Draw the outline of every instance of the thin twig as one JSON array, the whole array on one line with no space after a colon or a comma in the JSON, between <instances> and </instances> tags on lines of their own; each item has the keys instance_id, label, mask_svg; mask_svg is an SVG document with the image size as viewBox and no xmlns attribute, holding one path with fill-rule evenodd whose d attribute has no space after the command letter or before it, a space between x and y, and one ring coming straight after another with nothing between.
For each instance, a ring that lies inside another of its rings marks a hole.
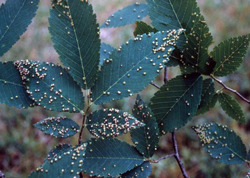
<instances>
[{"instance_id":1,"label":"thin twig","mask_svg":"<svg viewBox=\"0 0 250 178\"><path fill-rule=\"evenodd\" d=\"M167 83L168 79L168 74L167 67L165 67L164 70L164 83Z\"/></svg>"},{"instance_id":2,"label":"thin twig","mask_svg":"<svg viewBox=\"0 0 250 178\"><path fill-rule=\"evenodd\" d=\"M186 171L185 170L184 166L180 158L178 151L178 146L176 138L175 132L172 132L172 139L173 145L175 152L174 156L182 172L184 178L189 178L189 177Z\"/></svg>"},{"instance_id":3,"label":"thin twig","mask_svg":"<svg viewBox=\"0 0 250 178\"><path fill-rule=\"evenodd\" d=\"M241 98L241 99L249 104L250 104L250 100L249 100L244 97L238 92L235 90L230 88L226 85L220 80L216 78L212 75L209 76L217 82L225 88L223 89L225 89L235 94Z\"/></svg>"},{"instance_id":4,"label":"thin twig","mask_svg":"<svg viewBox=\"0 0 250 178\"><path fill-rule=\"evenodd\" d=\"M160 89L160 87L156 84L152 82L151 81L151 85L152 85L158 89Z\"/></svg>"},{"instance_id":5,"label":"thin twig","mask_svg":"<svg viewBox=\"0 0 250 178\"><path fill-rule=\"evenodd\" d=\"M176 154L171 154L160 158L157 160L151 160L151 163L159 163L159 162L168 158L176 156L174 155Z\"/></svg>"}]
</instances>

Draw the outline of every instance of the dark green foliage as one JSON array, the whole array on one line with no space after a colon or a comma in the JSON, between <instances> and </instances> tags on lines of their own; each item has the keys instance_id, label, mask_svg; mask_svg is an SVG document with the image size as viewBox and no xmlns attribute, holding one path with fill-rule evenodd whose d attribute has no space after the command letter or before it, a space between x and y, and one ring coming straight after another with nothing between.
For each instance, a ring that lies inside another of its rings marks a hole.
<instances>
[{"instance_id":1,"label":"dark green foliage","mask_svg":"<svg viewBox=\"0 0 250 178\"><path fill-rule=\"evenodd\" d=\"M101 104L106 103L113 100L121 99L125 97L131 96L136 93L142 90L159 74L161 69L164 68L164 64L168 62L168 59L179 36L183 30L163 32L159 32L155 34L151 33L147 35L139 36L134 39L129 40L126 44L122 45L120 49L116 50L111 54L110 59L106 60L98 76L97 82L95 84L92 90L92 101L96 104Z\"/></svg>"},{"instance_id":2,"label":"dark green foliage","mask_svg":"<svg viewBox=\"0 0 250 178\"><path fill-rule=\"evenodd\" d=\"M200 108L199 107L196 115L198 115L203 114L207 112L214 107L215 107L216 104L218 100L218 94L214 94L216 95L213 95L212 99L206 103L204 102L205 105L201 105L203 106Z\"/></svg>"},{"instance_id":3,"label":"dark green foliage","mask_svg":"<svg viewBox=\"0 0 250 178\"><path fill-rule=\"evenodd\" d=\"M144 157L148 158L152 157L154 153L158 146L159 138L159 129L156 121L151 110L141 99L139 95L138 95L134 106L133 113L133 114L137 119L145 124L145 126L135 130L132 130L131 133L132 140L136 147L144 156Z\"/></svg>"},{"instance_id":4,"label":"dark green foliage","mask_svg":"<svg viewBox=\"0 0 250 178\"><path fill-rule=\"evenodd\" d=\"M96 21L96 16L93 12L92 6L84 1L76 0L70 0L63 3L67 4L67 9L64 4L59 6L56 2L52 3L53 10L51 8L49 21L50 25L49 29L52 36L52 40L55 48L58 53L63 64L70 69L69 72L70 74L81 87L85 89L89 89L93 85L97 75L98 68L100 56L99 52L100 50L99 27Z\"/></svg>"},{"instance_id":5,"label":"dark green foliage","mask_svg":"<svg viewBox=\"0 0 250 178\"><path fill-rule=\"evenodd\" d=\"M142 21L136 21L136 27L134 32L134 36L143 35L144 33L148 33L147 34L152 32L156 33L158 30L154 28Z\"/></svg>"},{"instance_id":6,"label":"dark green foliage","mask_svg":"<svg viewBox=\"0 0 250 178\"><path fill-rule=\"evenodd\" d=\"M53 149L47 154L46 159L50 161L51 160L52 160L60 155L61 155L66 152L70 151L72 148L73 147L69 144L61 144L57 146Z\"/></svg>"},{"instance_id":7,"label":"dark green foliage","mask_svg":"<svg viewBox=\"0 0 250 178\"><path fill-rule=\"evenodd\" d=\"M56 151L56 155L52 156L54 157L49 159L48 158L45 160L43 165L42 165L34 171L29 175L29 178L65 178L74 177L74 176L78 177L80 172L83 170L82 167L85 157L84 158L86 151L87 143L83 143L83 144L70 149L66 147L59 149L61 148L56 148L62 151Z\"/></svg>"},{"instance_id":8,"label":"dark green foliage","mask_svg":"<svg viewBox=\"0 0 250 178\"><path fill-rule=\"evenodd\" d=\"M144 126L144 124L136 119L135 117L129 114L128 113L118 109L110 108L112 109L106 109L100 110L89 115L86 122L87 126L88 129L91 134L98 138L103 137L116 137L120 135L125 134L131 130L139 128Z\"/></svg>"},{"instance_id":9,"label":"dark green foliage","mask_svg":"<svg viewBox=\"0 0 250 178\"><path fill-rule=\"evenodd\" d=\"M119 10L110 16L101 26L101 28L106 28L119 27L127 25L133 23L142 19L148 15L148 11L147 4L141 3L137 3L130 5L120 10Z\"/></svg>"},{"instance_id":10,"label":"dark green foliage","mask_svg":"<svg viewBox=\"0 0 250 178\"><path fill-rule=\"evenodd\" d=\"M238 164L245 163L247 156L246 148L239 136L237 136L233 130L227 129L229 128L225 125L221 125L217 123L206 123L206 124L193 127L194 130L197 134L205 150L209 152L212 157L217 159L220 162L228 164Z\"/></svg>"},{"instance_id":11,"label":"dark green foliage","mask_svg":"<svg viewBox=\"0 0 250 178\"><path fill-rule=\"evenodd\" d=\"M0 103L4 103L10 106L14 106L18 108L26 108L34 105L34 102L30 99L28 94L26 93L26 89L20 76L18 71L15 67L13 63L14 62L1 62L0 65L0 99L1 97Z\"/></svg>"},{"instance_id":12,"label":"dark green foliage","mask_svg":"<svg viewBox=\"0 0 250 178\"><path fill-rule=\"evenodd\" d=\"M172 132L184 126L187 122L191 120L194 115L196 114L198 106L200 103L202 91L202 77L198 74L190 74L192 75L178 76L172 79L163 86L160 89L154 96L151 100L151 104L150 106L159 125L160 130L164 135L168 132Z\"/></svg>"},{"instance_id":13,"label":"dark green foliage","mask_svg":"<svg viewBox=\"0 0 250 178\"><path fill-rule=\"evenodd\" d=\"M213 102L212 100L215 94L215 92L214 81L211 79L206 79L203 81L202 92L201 101L199 106L198 107L197 115L207 112L213 104L215 104L214 100Z\"/></svg>"},{"instance_id":14,"label":"dark green foliage","mask_svg":"<svg viewBox=\"0 0 250 178\"><path fill-rule=\"evenodd\" d=\"M45 109L58 111L61 112L80 112L84 107L84 100L83 95L80 88L68 73L68 72L59 65L52 64L47 62L46 63L42 62L34 62L27 60L23 60L19 61L15 61L15 65L19 71L19 72L22 77L23 81L29 88L27 92L29 93L31 98L40 106L43 106Z\"/></svg>"},{"instance_id":15,"label":"dark green foliage","mask_svg":"<svg viewBox=\"0 0 250 178\"><path fill-rule=\"evenodd\" d=\"M47 118L43 120L38 122L39 123L34 124L34 126L43 132L57 138L65 138L70 137L74 135L78 132L80 128L79 125L72 120L64 117L56 117L58 118L53 117L51 118Z\"/></svg>"},{"instance_id":16,"label":"dark green foliage","mask_svg":"<svg viewBox=\"0 0 250 178\"><path fill-rule=\"evenodd\" d=\"M191 29L190 33L187 34L187 41L184 50L183 58L180 59L180 61L183 66L182 65L182 70L184 73L188 73L197 72L204 74L209 74L212 72L213 66L216 64L208 54L208 48L211 44L213 42L213 38L211 34L203 16L200 16L200 19L196 21L194 25Z\"/></svg>"},{"instance_id":17,"label":"dark green foliage","mask_svg":"<svg viewBox=\"0 0 250 178\"><path fill-rule=\"evenodd\" d=\"M216 62L216 65L212 73L216 76L225 76L229 74L231 74L237 70L237 69L242 63L245 57L246 52L248 48L250 39L249 40L249 35L245 35L243 36L235 37L220 43L219 45L215 47L211 54Z\"/></svg>"},{"instance_id":18,"label":"dark green foliage","mask_svg":"<svg viewBox=\"0 0 250 178\"><path fill-rule=\"evenodd\" d=\"M107 139L92 139L87 148L83 166L84 171L90 175L91 176L95 176L114 177L125 172L129 170L131 170L138 165L142 164L144 160L143 156L132 146L128 144L125 142L120 141L117 139L109 138L105 138Z\"/></svg>"},{"instance_id":19,"label":"dark green foliage","mask_svg":"<svg viewBox=\"0 0 250 178\"><path fill-rule=\"evenodd\" d=\"M1 5L0 10L0 58L6 52L19 40L21 35L25 32L28 26L31 22L33 17L34 17L38 7L39 0L7 0L6 3Z\"/></svg>"},{"instance_id":20,"label":"dark green foliage","mask_svg":"<svg viewBox=\"0 0 250 178\"><path fill-rule=\"evenodd\" d=\"M173 0L147 0L148 3L149 15L152 21L152 24L156 29L161 30L177 29L181 28L186 29L186 34L190 33L195 21L199 20L200 11L198 7L197 6L196 0L187 0L183 1Z\"/></svg>"},{"instance_id":21,"label":"dark green foliage","mask_svg":"<svg viewBox=\"0 0 250 178\"><path fill-rule=\"evenodd\" d=\"M236 100L232 97L229 95L225 93L220 93L218 96L218 100L222 108L227 114L227 115L236 120L240 122L245 123L245 117L243 112L237 100Z\"/></svg>"},{"instance_id":22,"label":"dark green foliage","mask_svg":"<svg viewBox=\"0 0 250 178\"><path fill-rule=\"evenodd\" d=\"M104 61L107 59L109 59L109 57L115 49L114 47L110 46L110 45L105 43L101 43L100 56L100 66L102 66Z\"/></svg>"},{"instance_id":23,"label":"dark green foliage","mask_svg":"<svg viewBox=\"0 0 250 178\"><path fill-rule=\"evenodd\" d=\"M152 170L152 166L150 162L144 162L144 163L136 167L130 171L127 172L123 174L120 178L146 178L150 176Z\"/></svg>"}]
</instances>

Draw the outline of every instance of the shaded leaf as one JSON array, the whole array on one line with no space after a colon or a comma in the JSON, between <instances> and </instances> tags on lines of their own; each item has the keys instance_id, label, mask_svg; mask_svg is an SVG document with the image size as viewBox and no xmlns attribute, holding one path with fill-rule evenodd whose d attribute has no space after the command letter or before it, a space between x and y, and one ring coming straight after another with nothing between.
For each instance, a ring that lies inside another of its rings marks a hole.
<instances>
[{"instance_id":1,"label":"shaded leaf","mask_svg":"<svg viewBox=\"0 0 250 178\"><path fill-rule=\"evenodd\" d=\"M213 80L208 78L208 79L203 80L202 91L201 101L199 107L198 105L198 109L197 113L200 114L204 113L210 109L209 107L210 105L211 107L213 102L215 105L214 100L211 104L211 101L215 93L214 81Z\"/></svg>"},{"instance_id":2,"label":"shaded leaf","mask_svg":"<svg viewBox=\"0 0 250 178\"><path fill-rule=\"evenodd\" d=\"M209 33L209 28L206 23L204 17L201 15L199 20L196 21L189 34L187 34L187 40L184 51L183 59L181 60L180 60L183 66L184 70L181 70L185 73L190 73L189 70L193 72L198 72L204 74L211 74L215 63L208 53L208 48L212 43L213 42L213 38L210 32ZM191 69L187 69L188 67L189 68L192 67L193 71ZM186 67L187 70L185 70Z\"/></svg>"},{"instance_id":3,"label":"shaded leaf","mask_svg":"<svg viewBox=\"0 0 250 178\"><path fill-rule=\"evenodd\" d=\"M31 22L33 17L34 17L38 7L39 0L7 0L6 3L1 5L0 10L0 58L6 52L19 40L21 35L25 32L28 26Z\"/></svg>"},{"instance_id":4,"label":"shaded leaf","mask_svg":"<svg viewBox=\"0 0 250 178\"><path fill-rule=\"evenodd\" d=\"M98 138L103 137L116 137L120 135L125 134L131 130L144 126L144 124L136 119L135 117L129 114L128 113L118 109L110 108L112 109L106 109L100 110L88 116L87 120L86 121L87 128L90 132L93 135Z\"/></svg>"},{"instance_id":5,"label":"shaded leaf","mask_svg":"<svg viewBox=\"0 0 250 178\"><path fill-rule=\"evenodd\" d=\"M87 147L86 154L83 165L84 171L91 176L97 176L114 177L127 171L131 170L138 165L142 164L144 160L143 156L132 146L128 144L117 139L109 138L105 138L104 140L102 139L92 139L92 140Z\"/></svg>"},{"instance_id":6,"label":"shaded leaf","mask_svg":"<svg viewBox=\"0 0 250 178\"><path fill-rule=\"evenodd\" d=\"M49 30L52 36L52 40L54 44L54 46L60 57L60 59L65 66L70 68L69 73L74 79L82 88L87 89L93 85L97 75L98 68L100 56L99 52L101 43L99 37L99 27L96 21L96 16L93 12L92 6L87 3L87 1L73 0L68 1L64 1L57 5L57 2L53 2L49 20L50 25Z\"/></svg>"},{"instance_id":7,"label":"shaded leaf","mask_svg":"<svg viewBox=\"0 0 250 178\"><path fill-rule=\"evenodd\" d=\"M176 41L183 30L181 29L177 31L174 30L170 32L159 32L155 34L151 33L147 35L145 34L142 36L129 40L126 44L122 45L120 49L114 51L111 55L109 60L105 60L105 62L98 76L98 78L92 90L93 94L92 95L93 103L97 104L101 104L106 103L113 100L121 99L125 97L131 96L136 93L142 90L159 74L161 69L163 68L163 64L167 63L169 57L174 47ZM175 39L172 42L171 39ZM155 44L157 40L158 44Z\"/></svg>"},{"instance_id":8,"label":"shaded leaf","mask_svg":"<svg viewBox=\"0 0 250 178\"><path fill-rule=\"evenodd\" d=\"M229 130L227 126L216 123L205 123L207 124L200 125L193 127L193 129L197 134L205 150L209 152L212 157L217 159L219 163L220 162L228 164L240 164L245 163L247 156L246 148L239 136L237 136L233 130Z\"/></svg>"},{"instance_id":9,"label":"shaded leaf","mask_svg":"<svg viewBox=\"0 0 250 178\"><path fill-rule=\"evenodd\" d=\"M29 178L61 178L78 177L80 172L83 170L82 166L81 166L84 160L87 145L88 144L84 143L82 144L70 149L67 148L65 151L67 150L67 152L62 151L51 159L50 160L46 159L43 165L42 165L34 171L29 175Z\"/></svg>"},{"instance_id":10,"label":"shaded leaf","mask_svg":"<svg viewBox=\"0 0 250 178\"><path fill-rule=\"evenodd\" d=\"M133 4L123 8L124 9L119 10L110 16L101 26L101 28L106 28L119 27L127 25L135 22L142 19L148 15L148 11L147 4L141 3L136 3L134 4Z\"/></svg>"},{"instance_id":11,"label":"shaded leaf","mask_svg":"<svg viewBox=\"0 0 250 178\"><path fill-rule=\"evenodd\" d=\"M0 92L0 103L4 103L10 106L13 106L19 108L25 108L30 107L34 105L34 103L29 97L28 93L26 93L26 89L24 84L23 86L23 83L18 71L15 67L13 63L14 62L2 62L4 63L0 63Z\"/></svg>"},{"instance_id":12,"label":"shaded leaf","mask_svg":"<svg viewBox=\"0 0 250 178\"><path fill-rule=\"evenodd\" d=\"M105 43L101 43L100 56L100 66L102 66L104 61L107 59L109 59L109 57L115 49L114 47L110 46L110 45Z\"/></svg>"},{"instance_id":13,"label":"shaded leaf","mask_svg":"<svg viewBox=\"0 0 250 178\"><path fill-rule=\"evenodd\" d=\"M206 105L202 105L202 107L198 109L196 116L197 115L203 114L207 112L212 108L215 107L216 104L218 100L218 94L214 94L216 95L213 95L212 99L208 102L205 104L205 101L204 104Z\"/></svg>"},{"instance_id":14,"label":"shaded leaf","mask_svg":"<svg viewBox=\"0 0 250 178\"><path fill-rule=\"evenodd\" d=\"M177 29L181 28L186 29L186 30L185 34L189 34L191 32L191 28L194 26L193 22L198 20L199 19L200 11L197 5L197 4L196 0L187 0L183 1L169 0L147 0L148 4L149 15L152 21L152 25L157 29L161 31L163 30L164 31L172 29Z\"/></svg>"},{"instance_id":15,"label":"shaded leaf","mask_svg":"<svg viewBox=\"0 0 250 178\"><path fill-rule=\"evenodd\" d=\"M230 117L240 122L245 123L245 117L243 112L237 100L232 97L229 95L225 93L222 93L218 94L218 100L222 108L227 114Z\"/></svg>"},{"instance_id":16,"label":"shaded leaf","mask_svg":"<svg viewBox=\"0 0 250 178\"><path fill-rule=\"evenodd\" d=\"M80 128L79 125L72 120L64 117L60 117L54 118L56 117L50 117L52 118L47 118L43 120L38 122L39 123L34 124L34 126L46 134L48 134L57 138L65 138L70 137L74 135L78 132Z\"/></svg>"},{"instance_id":17,"label":"shaded leaf","mask_svg":"<svg viewBox=\"0 0 250 178\"><path fill-rule=\"evenodd\" d=\"M84 107L84 98L81 89L72 78L65 69L63 69L60 65L56 65L52 63L48 63L25 60L17 61L16 60L15 64L18 69L24 83L28 85L29 89L27 92L29 93L31 98L40 106L42 106L46 109L50 110L54 110L60 112L64 111L67 112L80 112Z\"/></svg>"},{"instance_id":18,"label":"shaded leaf","mask_svg":"<svg viewBox=\"0 0 250 178\"><path fill-rule=\"evenodd\" d=\"M158 92L156 92L154 96L151 100L150 106L159 125L159 127L162 133L165 134L168 132L172 132L184 126L187 122L191 120L194 115L196 114L199 103L200 105L202 90L202 77L198 74L192 74L185 76L178 76L174 78L167 82L167 84L163 85Z\"/></svg>"},{"instance_id":19,"label":"shaded leaf","mask_svg":"<svg viewBox=\"0 0 250 178\"><path fill-rule=\"evenodd\" d=\"M154 28L142 21L136 21L136 27L134 31L134 36L142 35L146 33L148 34L149 33L154 32L154 33L158 32L158 30Z\"/></svg>"},{"instance_id":20,"label":"shaded leaf","mask_svg":"<svg viewBox=\"0 0 250 178\"><path fill-rule=\"evenodd\" d=\"M242 63L245 57L249 44L250 38L249 40L249 35L245 35L243 36L235 37L220 43L219 45L215 47L211 53L211 54L216 62L216 66L214 67L213 74L216 76L225 76L232 73L237 70L237 69Z\"/></svg>"},{"instance_id":21,"label":"shaded leaf","mask_svg":"<svg viewBox=\"0 0 250 178\"><path fill-rule=\"evenodd\" d=\"M71 150L72 148L73 147L69 144L61 144L57 146L53 149L47 154L46 159L49 160L49 161L54 159L62 155L62 154L67 152Z\"/></svg>"},{"instance_id":22,"label":"shaded leaf","mask_svg":"<svg viewBox=\"0 0 250 178\"><path fill-rule=\"evenodd\" d=\"M144 156L144 157L148 158L152 157L154 153L157 148L159 140L159 129L155 118L151 110L141 99L139 95L138 95L134 106L133 113L133 114L137 119L145 124L145 126L138 129L132 130L131 133L132 140L136 147Z\"/></svg>"},{"instance_id":23,"label":"shaded leaf","mask_svg":"<svg viewBox=\"0 0 250 178\"><path fill-rule=\"evenodd\" d=\"M136 167L130 171L127 172L121 175L120 178L146 178L150 176L152 171L152 166L150 162L144 162L144 163Z\"/></svg>"}]
</instances>

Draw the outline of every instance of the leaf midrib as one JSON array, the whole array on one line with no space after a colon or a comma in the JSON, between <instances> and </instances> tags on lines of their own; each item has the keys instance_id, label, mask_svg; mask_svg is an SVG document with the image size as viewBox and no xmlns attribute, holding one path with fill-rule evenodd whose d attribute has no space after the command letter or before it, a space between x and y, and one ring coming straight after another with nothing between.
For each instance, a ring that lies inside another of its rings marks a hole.
<instances>
[{"instance_id":1,"label":"leaf midrib","mask_svg":"<svg viewBox=\"0 0 250 178\"><path fill-rule=\"evenodd\" d=\"M0 44L2 40L5 36L7 32L8 32L12 25L15 20L19 14L20 12L27 0L25 0L20 8L14 18L9 25L9 28L6 28L6 30L2 36L0 40ZM4 7L3 5L2 7Z\"/></svg>"}]
</instances>

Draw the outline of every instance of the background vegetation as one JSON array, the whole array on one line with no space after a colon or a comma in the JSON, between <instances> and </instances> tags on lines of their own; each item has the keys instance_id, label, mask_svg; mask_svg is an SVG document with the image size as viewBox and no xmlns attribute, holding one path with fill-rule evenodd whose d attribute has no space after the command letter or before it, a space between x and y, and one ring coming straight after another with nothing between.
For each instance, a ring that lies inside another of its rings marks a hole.
<instances>
[{"instance_id":1,"label":"background vegetation","mask_svg":"<svg viewBox=\"0 0 250 178\"><path fill-rule=\"evenodd\" d=\"M17 109L0 104L0 170L4 173L6 177L15 178L26 177L30 172L41 164L47 152L54 146L67 140L57 140L46 135L34 128L33 124L40 120L50 116L56 116L57 112L49 112L38 107L26 110ZM249 136L250 134L250 106L239 100L245 112L247 123L246 125L242 125L231 119L227 118L226 114L220 109L213 109L208 114L199 116L193 119L186 128L180 129L177 133L177 137L180 153L185 165L187 171L190 177L199 178L232 178L245 177L248 171L247 167L241 166L228 166L224 164L218 163L210 158L208 154L200 148L200 144L195 133L190 129L191 125L212 121L219 122L226 124L235 130L241 137L246 145L250 146ZM202 12L205 17L215 40L214 45L227 38L247 34L250 30L250 0L197 0ZM48 20L50 4L50 0L43 0L40 3L37 15L30 26L27 31L13 48L3 56L2 61L8 61L13 60L28 59L53 62L58 63L59 59L57 53L53 48L48 29ZM234 74L221 79L229 86L237 90L250 100L250 63L250 53L249 51L245 61L239 70ZM113 12L129 4L136 2L135 0L88 0L93 4L99 23L102 24L107 17ZM103 41L117 47L124 42L133 36L134 25L128 26L116 29L101 29L101 37ZM152 177L158 178L181 178L182 176L178 166L173 157L154 165ZM157 157L172 153L171 137L167 135L160 140L160 148L156 153ZM135 97L128 99L120 100L109 105L119 108L129 112L134 103ZM153 95L156 90L150 85L147 90L141 93L142 99L147 102ZM70 114L66 115L80 124L81 119L79 114ZM178 68L170 68L169 73L170 78L174 76L178 73ZM160 75L156 80L156 84L163 85L163 80ZM126 135L122 137L129 141L130 137ZM74 137L74 142L77 143L77 137ZM89 138L87 132L84 137ZM6 1L0 0L0 4ZM142 0L137 0L138 2L145 2ZM149 21L149 17L143 20Z\"/></svg>"}]
</instances>

